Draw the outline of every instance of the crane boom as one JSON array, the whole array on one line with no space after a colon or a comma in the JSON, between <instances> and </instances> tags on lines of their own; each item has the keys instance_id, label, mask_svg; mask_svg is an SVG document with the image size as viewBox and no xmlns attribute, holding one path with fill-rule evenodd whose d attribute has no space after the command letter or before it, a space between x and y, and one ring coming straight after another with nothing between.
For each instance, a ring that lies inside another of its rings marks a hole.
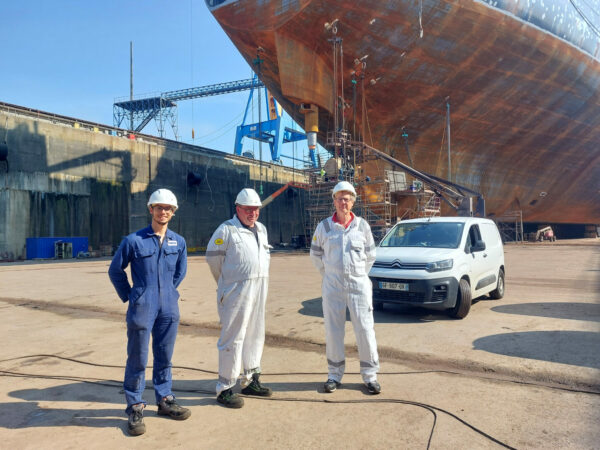
<instances>
[{"instance_id":1,"label":"crane boom","mask_svg":"<svg viewBox=\"0 0 600 450\"><path fill-rule=\"evenodd\" d=\"M153 118L157 117L163 121L167 119L173 120L174 109L177 106L176 101L186 100L230 93L248 90L258 87L263 87L264 85L258 78L254 78L191 88L164 92L157 96L140 98L138 99L120 101L113 104L113 122L116 127L120 127L123 120L133 116L134 130L139 133Z\"/></svg>"}]
</instances>

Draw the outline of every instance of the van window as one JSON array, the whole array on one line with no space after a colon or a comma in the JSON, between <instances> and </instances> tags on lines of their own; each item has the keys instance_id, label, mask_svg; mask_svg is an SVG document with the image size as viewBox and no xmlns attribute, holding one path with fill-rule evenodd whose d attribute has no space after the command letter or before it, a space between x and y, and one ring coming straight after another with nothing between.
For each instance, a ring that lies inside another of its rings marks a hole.
<instances>
[{"instance_id":1,"label":"van window","mask_svg":"<svg viewBox=\"0 0 600 450\"><path fill-rule=\"evenodd\" d=\"M470 250L473 245L479 240L481 240L481 234L478 225L472 225L469 230L465 246L465 252L470 253Z\"/></svg>"},{"instance_id":2,"label":"van window","mask_svg":"<svg viewBox=\"0 0 600 450\"><path fill-rule=\"evenodd\" d=\"M446 248L458 248L462 235L464 223L456 222L414 222L410 223L398 223L392 230L383 240L380 245L382 247L423 247Z\"/></svg>"}]
</instances>

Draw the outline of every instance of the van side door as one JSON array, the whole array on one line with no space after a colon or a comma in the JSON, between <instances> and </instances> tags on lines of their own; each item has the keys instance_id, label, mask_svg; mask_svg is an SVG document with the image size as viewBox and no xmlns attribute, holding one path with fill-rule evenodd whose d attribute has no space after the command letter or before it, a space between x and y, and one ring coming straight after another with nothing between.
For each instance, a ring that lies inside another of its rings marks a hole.
<instances>
[{"instance_id":1,"label":"van side door","mask_svg":"<svg viewBox=\"0 0 600 450\"><path fill-rule=\"evenodd\" d=\"M487 225L483 223L481 224L473 224L469 231L469 238L466 243L472 242L470 248L466 246L465 251L471 253L472 269L471 279L472 285L473 298L487 293L495 286L497 276L496 263L493 256L495 243L489 237L489 233L483 232L481 227L485 227Z\"/></svg>"},{"instance_id":2,"label":"van side door","mask_svg":"<svg viewBox=\"0 0 600 450\"><path fill-rule=\"evenodd\" d=\"M487 249L485 247L485 243L482 238L480 229L478 224L472 224L469 229L464 251L468 254L467 260L470 264L469 273L471 284L471 290L473 294L473 298L477 297L478 291L482 291L482 284L486 284L484 278L490 270L489 266Z\"/></svg>"},{"instance_id":3,"label":"van side door","mask_svg":"<svg viewBox=\"0 0 600 450\"><path fill-rule=\"evenodd\" d=\"M487 293L495 289L499 272L501 266L504 266L504 252L501 238L496 225L492 222L480 223L480 229L482 238L486 244L487 255L487 262L489 265L489 272L486 273L486 281L490 281L491 285L486 283L483 287L486 294Z\"/></svg>"}]
</instances>

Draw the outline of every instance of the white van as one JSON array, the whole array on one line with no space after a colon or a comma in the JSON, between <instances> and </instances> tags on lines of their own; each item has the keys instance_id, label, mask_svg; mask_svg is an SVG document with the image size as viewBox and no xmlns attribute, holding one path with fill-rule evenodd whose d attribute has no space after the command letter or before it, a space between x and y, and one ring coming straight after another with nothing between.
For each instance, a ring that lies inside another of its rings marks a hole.
<instances>
[{"instance_id":1,"label":"white van","mask_svg":"<svg viewBox=\"0 0 600 450\"><path fill-rule=\"evenodd\" d=\"M387 233L378 246L376 260L369 274L373 285L373 304L376 309L382 308L384 303L394 303L447 311L453 318L464 318L469 312L472 299L489 294L492 298L499 299L503 297L505 289L505 273L503 245L496 224L488 219L472 217L433 217L402 221L398 223Z\"/></svg>"}]
</instances>

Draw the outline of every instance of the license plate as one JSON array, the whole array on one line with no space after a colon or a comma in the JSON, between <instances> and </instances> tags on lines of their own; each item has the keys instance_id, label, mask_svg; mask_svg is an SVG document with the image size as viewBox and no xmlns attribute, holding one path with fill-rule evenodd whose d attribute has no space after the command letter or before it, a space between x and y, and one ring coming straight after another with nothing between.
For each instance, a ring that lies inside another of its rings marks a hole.
<instances>
[{"instance_id":1,"label":"license plate","mask_svg":"<svg viewBox=\"0 0 600 450\"><path fill-rule=\"evenodd\" d=\"M381 281L378 286L382 289L393 290L404 291L408 291L410 286L406 283L386 282Z\"/></svg>"}]
</instances>

